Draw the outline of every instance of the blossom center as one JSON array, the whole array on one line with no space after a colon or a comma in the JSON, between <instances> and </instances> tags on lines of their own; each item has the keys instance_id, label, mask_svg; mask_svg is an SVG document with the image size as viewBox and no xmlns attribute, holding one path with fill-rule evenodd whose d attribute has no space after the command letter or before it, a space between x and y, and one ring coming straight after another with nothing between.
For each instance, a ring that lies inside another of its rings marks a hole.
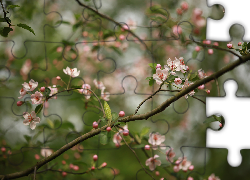
<instances>
[{"instance_id":1,"label":"blossom center","mask_svg":"<svg viewBox=\"0 0 250 180\"><path fill-rule=\"evenodd\" d=\"M28 115L28 119L30 123L33 119L31 115Z\"/></svg>"},{"instance_id":2,"label":"blossom center","mask_svg":"<svg viewBox=\"0 0 250 180\"><path fill-rule=\"evenodd\" d=\"M164 74L162 73L161 73L157 75L160 77L158 78L163 79Z\"/></svg>"},{"instance_id":3,"label":"blossom center","mask_svg":"<svg viewBox=\"0 0 250 180\"><path fill-rule=\"evenodd\" d=\"M157 134L156 136L155 134L153 138L156 142L158 139Z\"/></svg>"}]
</instances>

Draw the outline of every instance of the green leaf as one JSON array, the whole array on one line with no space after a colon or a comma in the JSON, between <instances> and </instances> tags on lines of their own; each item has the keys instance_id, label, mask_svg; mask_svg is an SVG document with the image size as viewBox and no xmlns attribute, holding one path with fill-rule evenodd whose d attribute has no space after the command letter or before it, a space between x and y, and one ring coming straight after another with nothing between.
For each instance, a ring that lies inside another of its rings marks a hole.
<instances>
[{"instance_id":1,"label":"green leaf","mask_svg":"<svg viewBox=\"0 0 250 180\"><path fill-rule=\"evenodd\" d=\"M106 117L109 121L109 123L112 119L111 109L110 108L107 102L105 100L104 102L104 109Z\"/></svg>"},{"instance_id":2,"label":"green leaf","mask_svg":"<svg viewBox=\"0 0 250 180\"><path fill-rule=\"evenodd\" d=\"M0 22L8 22L6 21L10 22L11 24L11 21L7 16L5 20L5 18L0 18ZM7 21L6 20L7 18Z\"/></svg>"},{"instance_id":3,"label":"green leaf","mask_svg":"<svg viewBox=\"0 0 250 180\"><path fill-rule=\"evenodd\" d=\"M208 124L212 122L219 121L219 119L217 118L220 118L214 115L213 115L207 119L202 123L204 123Z\"/></svg>"},{"instance_id":4,"label":"green leaf","mask_svg":"<svg viewBox=\"0 0 250 180\"><path fill-rule=\"evenodd\" d=\"M35 113L37 114L40 113L43 108L43 104L39 104L35 109Z\"/></svg>"},{"instance_id":5,"label":"green leaf","mask_svg":"<svg viewBox=\"0 0 250 180\"><path fill-rule=\"evenodd\" d=\"M13 31L13 29L8 27L1 27L0 30L0 35L2 35L4 37L8 37L9 32L12 31Z\"/></svg>"},{"instance_id":6,"label":"green leaf","mask_svg":"<svg viewBox=\"0 0 250 180\"><path fill-rule=\"evenodd\" d=\"M25 24L20 23L18 24L17 25L17 26L27 30L31 32L35 35L34 30L32 28Z\"/></svg>"},{"instance_id":7,"label":"green leaf","mask_svg":"<svg viewBox=\"0 0 250 180\"><path fill-rule=\"evenodd\" d=\"M247 49L250 49L250 42L248 42L247 45Z\"/></svg>"},{"instance_id":8,"label":"green leaf","mask_svg":"<svg viewBox=\"0 0 250 180\"><path fill-rule=\"evenodd\" d=\"M141 131L140 135L141 137L146 135L146 133L147 135L150 129L149 127L144 127Z\"/></svg>"},{"instance_id":9,"label":"green leaf","mask_svg":"<svg viewBox=\"0 0 250 180\"><path fill-rule=\"evenodd\" d=\"M46 120L50 128L54 129L54 125L53 121L48 118Z\"/></svg>"},{"instance_id":10,"label":"green leaf","mask_svg":"<svg viewBox=\"0 0 250 180\"><path fill-rule=\"evenodd\" d=\"M122 55L122 52L119 48L112 46L109 47L114 50L117 54Z\"/></svg>"},{"instance_id":11,"label":"green leaf","mask_svg":"<svg viewBox=\"0 0 250 180\"><path fill-rule=\"evenodd\" d=\"M17 5L8 5L7 10L12 9L17 7L21 7Z\"/></svg>"},{"instance_id":12,"label":"green leaf","mask_svg":"<svg viewBox=\"0 0 250 180\"><path fill-rule=\"evenodd\" d=\"M62 24L71 25L71 23L67 21L57 21L55 24L55 25L60 24Z\"/></svg>"},{"instance_id":13,"label":"green leaf","mask_svg":"<svg viewBox=\"0 0 250 180\"><path fill-rule=\"evenodd\" d=\"M147 77L146 80L149 80L153 78L154 77Z\"/></svg>"},{"instance_id":14,"label":"green leaf","mask_svg":"<svg viewBox=\"0 0 250 180\"><path fill-rule=\"evenodd\" d=\"M28 143L29 143L32 137L27 135L24 135L24 137Z\"/></svg>"},{"instance_id":15,"label":"green leaf","mask_svg":"<svg viewBox=\"0 0 250 180\"><path fill-rule=\"evenodd\" d=\"M107 143L107 133L101 133L100 136L100 142L102 145L106 145Z\"/></svg>"},{"instance_id":16,"label":"green leaf","mask_svg":"<svg viewBox=\"0 0 250 180\"><path fill-rule=\"evenodd\" d=\"M76 43L72 42L66 40L62 40L62 43L67 46L71 46L76 45L74 44Z\"/></svg>"},{"instance_id":17,"label":"green leaf","mask_svg":"<svg viewBox=\"0 0 250 180\"><path fill-rule=\"evenodd\" d=\"M78 27L83 27L81 26L83 23L84 22L80 21L78 22L72 26L72 30L74 31L77 30Z\"/></svg>"},{"instance_id":18,"label":"green leaf","mask_svg":"<svg viewBox=\"0 0 250 180\"><path fill-rule=\"evenodd\" d=\"M168 82L172 82L176 79L174 78L178 78L178 76L171 75L167 80Z\"/></svg>"},{"instance_id":19,"label":"green leaf","mask_svg":"<svg viewBox=\"0 0 250 180\"><path fill-rule=\"evenodd\" d=\"M49 96L51 92L50 88L46 87L45 86L45 90L44 93L43 93L46 98L49 97Z\"/></svg>"},{"instance_id":20,"label":"green leaf","mask_svg":"<svg viewBox=\"0 0 250 180\"><path fill-rule=\"evenodd\" d=\"M197 57L198 53L197 51L193 51L192 56L193 60L194 59Z\"/></svg>"},{"instance_id":21,"label":"green leaf","mask_svg":"<svg viewBox=\"0 0 250 180\"><path fill-rule=\"evenodd\" d=\"M103 117L102 117L100 119L102 122L106 122L106 119Z\"/></svg>"},{"instance_id":22,"label":"green leaf","mask_svg":"<svg viewBox=\"0 0 250 180\"><path fill-rule=\"evenodd\" d=\"M157 64L155 63L150 63L148 64L152 69L156 69Z\"/></svg>"},{"instance_id":23,"label":"green leaf","mask_svg":"<svg viewBox=\"0 0 250 180\"><path fill-rule=\"evenodd\" d=\"M154 83L154 79L153 78L149 80L149 86L153 86Z\"/></svg>"},{"instance_id":24,"label":"green leaf","mask_svg":"<svg viewBox=\"0 0 250 180\"><path fill-rule=\"evenodd\" d=\"M119 115L115 112L113 112L111 113L112 117L113 122L114 121L118 119L119 117Z\"/></svg>"}]
</instances>

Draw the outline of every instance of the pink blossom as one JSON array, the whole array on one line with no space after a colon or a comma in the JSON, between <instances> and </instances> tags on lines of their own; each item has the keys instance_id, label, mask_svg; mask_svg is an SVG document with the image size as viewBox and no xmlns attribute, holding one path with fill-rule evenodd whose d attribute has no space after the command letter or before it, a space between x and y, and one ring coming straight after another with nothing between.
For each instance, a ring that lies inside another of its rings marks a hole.
<instances>
[{"instance_id":1,"label":"pink blossom","mask_svg":"<svg viewBox=\"0 0 250 180\"><path fill-rule=\"evenodd\" d=\"M213 174L211 174L208 178L208 180L219 180L221 179Z\"/></svg>"},{"instance_id":2,"label":"pink blossom","mask_svg":"<svg viewBox=\"0 0 250 180\"><path fill-rule=\"evenodd\" d=\"M77 71L77 68L74 68L72 69L68 67L65 69L63 69L63 72L68 75L69 75L74 78L75 77L79 76L80 72L80 71L81 70Z\"/></svg>"},{"instance_id":3,"label":"pink blossom","mask_svg":"<svg viewBox=\"0 0 250 180\"><path fill-rule=\"evenodd\" d=\"M213 49L208 49L208 54L211 55L213 54Z\"/></svg>"},{"instance_id":4,"label":"pink blossom","mask_svg":"<svg viewBox=\"0 0 250 180\"><path fill-rule=\"evenodd\" d=\"M56 51L58 52L62 52L63 48L61 47L57 47Z\"/></svg>"},{"instance_id":5,"label":"pink blossom","mask_svg":"<svg viewBox=\"0 0 250 180\"><path fill-rule=\"evenodd\" d=\"M194 180L193 177L188 177L188 179L186 180Z\"/></svg>"},{"instance_id":6,"label":"pink blossom","mask_svg":"<svg viewBox=\"0 0 250 180\"><path fill-rule=\"evenodd\" d=\"M199 52L200 51L200 47L198 46L196 46L195 49L195 51Z\"/></svg>"},{"instance_id":7,"label":"pink blossom","mask_svg":"<svg viewBox=\"0 0 250 180\"><path fill-rule=\"evenodd\" d=\"M53 152L53 150L47 147L46 148L42 148L41 150L41 154L43 157L47 157L51 155Z\"/></svg>"},{"instance_id":8,"label":"pink blossom","mask_svg":"<svg viewBox=\"0 0 250 180\"><path fill-rule=\"evenodd\" d=\"M21 106L23 103L23 101L17 101L17 106Z\"/></svg>"},{"instance_id":9,"label":"pink blossom","mask_svg":"<svg viewBox=\"0 0 250 180\"><path fill-rule=\"evenodd\" d=\"M18 99L22 99L26 94L27 91L23 88L19 91L19 92L21 96L19 97L18 98Z\"/></svg>"},{"instance_id":10,"label":"pink blossom","mask_svg":"<svg viewBox=\"0 0 250 180\"><path fill-rule=\"evenodd\" d=\"M153 148L151 149L156 150L158 145L159 147L160 145L161 149L165 149L164 144L161 143L165 141L165 136L160 134L157 132L155 133L150 133L149 136L148 142L153 145Z\"/></svg>"},{"instance_id":11,"label":"pink blossom","mask_svg":"<svg viewBox=\"0 0 250 180\"><path fill-rule=\"evenodd\" d=\"M182 28L179 26L175 25L176 26L173 26L172 30L173 28L173 33L177 36L179 36L182 32Z\"/></svg>"},{"instance_id":12,"label":"pink blossom","mask_svg":"<svg viewBox=\"0 0 250 180\"><path fill-rule=\"evenodd\" d=\"M168 68L169 66L172 71L177 69L180 65L180 59L179 61L176 57L175 60L171 60L170 57L167 61ZM163 67L167 68L166 65Z\"/></svg>"},{"instance_id":13,"label":"pink blossom","mask_svg":"<svg viewBox=\"0 0 250 180\"><path fill-rule=\"evenodd\" d=\"M98 80L96 79L93 80L95 86L97 87L95 88L101 89L105 88L104 84L100 81L96 81Z\"/></svg>"},{"instance_id":14,"label":"pink blossom","mask_svg":"<svg viewBox=\"0 0 250 180\"><path fill-rule=\"evenodd\" d=\"M26 112L24 112L23 116L25 119L23 122L24 125L30 125L30 127L33 131L36 127L36 123L39 123L40 122L40 118L38 117L36 117L36 115L35 111L32 111L30 114Z\"/></svg>"},{"instance_id":15,"label":"pink blossom","mask_svg":"<svg viewBox=\"0 0 250 180\"><path fill-rule=\"evenodd\" d=\"M186 11L188 8L188 3L186 2L182 2L181 5L182 10Z\"/></svg>"},{"instance_id":16,"label":"pink blossom","mask_svg":"<svg viewBox=\"0 0 250 180\"><path fill-rule=\"evenodd\" d=\"M161 165L161 161L160 160L156 160L157 157L158 159L159 155L154 155L154 157L152 157L146 160L146 166L149 166L149 168L151 171L155 170L156 166L160 166Z\"/></svg>"},{"instance_id":17,"label":"pink blossom","mask_svg":"<svg viewBox=\"0 0 250 180\"><path fill-rule=\"evenodd\" d=\"M24 82L24 84L22 84L25 91L32 91L38 86L38 82L35 82L32 78L29 82L29 83Z\"/></svg>"},{"instance_id":18,"label":"pink blossom","mask_svg":"<svg viewBox=\"0 0 250 180\"><path fill-rule=\"evenodd\" d=\"M158 68L161 69L161 64L157 64L156 67L157 70Z\"/></svg>"},{"instance_id":19,"label":"pink blossom","mask_svg":"<svg viewBox=\"0 0 250 180\"><path fill-rule=\"evenodd\" d=\"M177 8L176 11L178 15L182 15L182 9L181 8Z\"/></svg>"},{"instance_id":20,"label":"pink blossom","mask_svg":"<svg viewBox=\"0 0 250 180\"><path fill-rule=\"evenodd\" d=\"M51 91L49 95L50 96L54 95L54 94L58 93L58 88L56 88L56 85L53 85L53 87L50 86L48 87ZM53 96L52 98L57 99L57 96Z\"/></svg>"},{"instance_id":21,"label":"pink blossom","mask_svg":"<svg viewBox=\"0 0 250 180\"><path fill-rule=\"evenodd\" d=\"M241 46L243 44L240 42L239 41L238 46Z\"/></svg>"},{"instance_id":22,"label":"pink blossom","mask_svg":"<svg viewBox=\"0 0 250 180\"><path fill-rule=\"evenodd\" d=\"M166 151L166 160L170 162L173 162L173 158L174 158L176 154L173 152L173 148L170 148L170 149Z\"/></svg>"},{"instance_id":23,"label":"pink blossom","mask_svg":"<svg viewBox=\"0 0 250 180\"><path fill-rule=\"evenodd\" d=\"M191 165L191 162L186 159L188 158L184 157L182 161L182 159L180 156L177 161L178 161L179 170L180 169L182 169L185 173Z\"/></svg>"},{"instance_id":24,"label":"pink blossom","mask_svg":"<svg viewBox=\"0 0 250 180\"><path fill-rule=\"evenodd\" d=\"M101 166L102 167L106 167L107 165L106 161L105 163L104 161Z\"/></svg>"},{"instance_id":25,"label":"pink blossom","mask_svg":"<svg viewBox=\"0 0 250 180\"><path fill-rule=\"evenodd\" d=\"M194 168L194 166L192 165L190 166L189 166L188 170L192 171Z\"/></svg>"},{"instance_id":26,"label":"pink blossom","mask_svg":"<svg viewBox=\"0 0 250 180\"><path fill-rule=\"evenodd\" d=\"M160 70L162 69L157 68L159 69L156 69L156 74L153 74L153 79L157 81L155 82L159 85L164 81L167 79L168 74L168 70L166 69Z\"/></svg>"},{"instance_id":27,"label":"pink blossom","mask_svg":"<svg viewBox=\"0 0 250 180\"><path fill-rule=\"evenodd\" d=\"M37 154L35 154L35 159L38 160L40 159L40 156Z\"/></svg>"},{"instance_id":28,"label":"pink blossom","mask_svg":"<svg viewBox=\"0 0 250 180\"><path fill-rule=\"evenodd\" d=\"M183 86L182 85L182 89L184 89L193 84L194 83L190 83L189 84L188 79L186 79ZM186 93L185 97L187 100L188 96L189 95L192 96L196 93L195 92L193 89L192 91L188 93L188 95Z\"/></svg>"},{"instance_id":29,"label":"pink blossom","mask_svg":"<svg viewBox=\"0 0 250 180\"><path fill-rule=\"evenodd\" d=\"M200 88L200 90L205 88L205 87L204 83L202 86L201 84L198 88L199 90Z\"/></svg>"},{"instance_id":30,"label":"pink blossom","mask_svg":"<svg viewBox=\"0 0 250 180\"><path fill-rule=\"evenodd\" d=\"M125 38L125 36L121 34L119 37L120 40L124 40Z\"/></svg>"},{"instance_id":31,"label":"pink blossom","mask_svg":"<svg viewBox=\"0 0 250 180\"><path fill-rule=\"evenodd\" d=\"M230 43L228 43L227 46L229 49L232 49L233 45Z\"/></svg>"},{"instance_id":32,"label":"pink blossom","mask_svg":"<svg viewBox=\"0 0 250 180\"><path fill-rule=\"evenodd\" d=\"M179 166L175 165L173 168L173 171L177 173L178 171L179 173L180 168L179 170Z\"/></svg>"},{"instance_id":33,"label":"pink blossom","mask_svg":"<svg viewBox=\"0 0 250 180\"><path fill-rule=\"evenodd\" d=\"M35 94L32 94L31 97L32 104L39 104L43 103L43 96L40 92L36 91Z\"/></svg>"},{"instance_id":34,"label":"pink blossom","mask_svg":"<svg viewBox=\"0 0 250 180\"><path fill-rule=\"evenodd\" d=\"M218 42L214 42L213 45L215 46L219 46L219 43Z\"/></svg>"},{"instance_id":35,"label":"pink blossom","mask_svg":"<svg viewBox=\"0 0 250 180\"><path fill-rule=\"evenodd\" d=\"M104 87L101 91L101 99L106 100L104 101L109 101L110 99L109 98L110 94L111 93L107 92L104 93L105 88Z\"/></svg>"},{"instance_id":36,"label":"pink blossom","mask_svg":"<svg viewBox=\"0 0 250 180\"><path fill-rule=\"evenodd\" d=\"M209 44L207 45L211 44L211 41L209 40L204 40L203 43L205 44Z\"/></svg>"},{"instance_id":37,"label":"pink blossom","mask_svg":"<svg viewBox=\"0 0 250 180\"><path fill-rule=\"evenodd\" d=\"M84 94L86 99L89 99L91 97L91 93L93 93L88 89L91 89L91 86L88 84L83 84L82 87L84 89L79 89L79 91L78 89L79 93Z\"/></svg>"},{"instance_id":38,"label":"pink blossom","mask_svg":"<svg viewBox=\"0 0 250 180\"><path fill-rule=\"evenodd\" d=\"M192 18L191 18L193 22L196 27L200 28L204 26L205 26L206 22L206 21L205 19L201 17L202 13L202 10L198 8L195 8L193 11Z\"/></svg>"},{"instance_id":39,"label":"pink blossom","mask_svg":"<svg viewBox=\"0 0 250 180\"><path fill-rule=\"evenodd\" d=\"M118 132L114 134L113 138L113 142L116 144L120 144L122 140L122 138L119 132Z\"/></svg>"},{"instance_id":40,"label":"pink blossom","mask_svg":"<svg viewBox=\"0 0 250 180\"><path fill-rule=\"evenodd\" d=\"M182 82L183 81L179 78L175 78L174 83L177 85L181 84Z\"/></svg>"},{"instance_id":41,"label":"pink blossom","mask_svg":"<svg viewBox=\"0 0 250 180\"><path fill-rule=\"evenodd\" d=\"M205 73L204 74L204 70L200 69L198 71L198 75L200 79L203 79L207 77Z\"/></svg>"}]
</instances>

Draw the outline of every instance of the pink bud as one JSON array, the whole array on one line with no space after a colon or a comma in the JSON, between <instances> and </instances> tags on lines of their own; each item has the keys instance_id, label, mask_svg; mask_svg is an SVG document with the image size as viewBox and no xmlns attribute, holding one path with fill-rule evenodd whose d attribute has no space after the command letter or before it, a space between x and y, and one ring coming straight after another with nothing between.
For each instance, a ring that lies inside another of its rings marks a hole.
<instances>
[{"instance_id":1,"label":"pink bud","mask_svg":"<svg viewBox=\"0 0 250 180\"><path fill-rule=\"evenodd\" d=\"M123 25L122 31L127 30L129 29L127 25Z\"/></svg>"},{"instance_id":2,"label":"pink bud","mask_svg":"<svg viewBox=\"0 0 250 180\"><path fill-rule=\"evenodd\" d=\"M62 176L64 177L68 174L66 172L62 172Z\"/></svg>"},{"instance_id":3,"label":"pink bud","mask_svg":"<svg viewBox=\"0 0 250 180\"><path fill-rule=\"evenodd\" d=\"M108 166L107 165L106 161L105 163L104 161L101 166L104 167Z\"/></svg>"},{"instance_id":4,"label":"pink bud","mask_svg":"<svg viewBox=\"0 0 250 180\"><path fill-rule=\"evenodd\" d=\"M174 166L173 169L173 171L177 173L179 170L179 166Z\"/></svg>"},{"instance_id":5,"label":"pink bud","mask_svg":"<svg viewBox=\"0 0 250 180\"><path fill-rule=\"evenodd\" d=\"M94 155L93 158L94 161L97 161L98 157L97 155Z\"/></svg>"},{"instance_id":6,"label":"pink bud","mask_svg":"<svg viewBox=\"0 0 250 180\"><path fill-rule=\"evenodd\" d=\"M208 49L208 53L209 55L213 54L213 49Z\"/></svg>"},{"instance_id":7,"label":"pink bud","mask_svg":"<svg viewBox=\"0 0 250 180\"><path fill-rule=\"evenodd\" d=\"M219 46L219 43L218 42L214 42L213 45L215 46Z\"/></svg>"},{"instance_id":8,"label":"pink bud","mask_svg":"<svg viewBox=\"0 0 250 180\"><path fill-rule=\"evenodd\" d=\"M176 35L178 35L182 33L182 28L179 26L175 25L174 27L173 25L173 33ZM178 32L177 33L177 31L178 31Z\"/></svg>"},{"instance_id":9,"label":"pink bud","mask_svg":"<svg viewBox=\"0 0 250 180\"><path fill-rule=\"evenodd\" d=\"M58 52L62 52L63 48L62 47L58 47L56 51Z\"/></svg>"},{"instance_id":10,"label":"pink bud","mask_svg":"<svg viewBox=\"0 0 250 180\"><path fill-rule=\"evenodd\" d=\"M189 71L189 66L186 66L186 70Z\"/></svg>"},{"instance_id":11,"label":"pink bud","mask_svg":"<svg viewBox=\"0 0 250 180\"><path fill-rule=\"evenodd\" d=\"M40 159L40 156L37 154L35 154L35 159L38 160Z\"/></svg>"},{"instance_id":12,"label":"pink bud","mask_svg":"<svg viewBox=\"0 0 250 180\"><path fill-rule=\"evenodd\" d=\"M23 101L17 101L17 106L21 106L23 103Z\"/></svg>"},{"instance_id":13,"label":"pink bud","mask_svg":"<svg viewBox=\"0 0 250 180\"><path fill-rule=\"evenodd\" d=\"M193 165L189 166L188 170L189 169L191 172L194 168L194 167Z\"/></svg>"},{"instance_id":14,"label":"pink bud","mask_svg":"<svg viewBox=\"0 0 250 180\"><path fill-rule=\"evenodd\" d=\"M119 38L120 40L124 40L125 38L125 36L124 35L120 35Z\"/></svg>"},{"instance_id":15,"label":"pink bud","mask_svg":"<svg viewBox=\"0 0 250 180\"><path fill-rule=\"evenodd\" d=\"M201 48L198 46L196 46L195 49L195 51L199 52Z\"/></svg>"},{"instance_id":16,"label":"pink bud","mask_svg":"<svg viewBox=\"0 0 250 180\"><path fill-rule=\"evenodd\" d=\"M121 146L119 145L121 144L117 143L114 145L118 148Z\"/></svg>"},{"instance_id":17,"label":"pink bud","mask_svg":"<svg viewBox=\"0 0 250 180\"><path fill-rule=\"evenodd\" d=\"M72 168L76 171L78 171L79 170L79 166L76 165Z\"/></svg>"},{"instance_id":18,"label":"pink bud","mask_svg":"<svg viewBox=\"0 0 250 180\"><path fill-rule=\"evenodd\" d=\"M219 126L222 127L222 124L220 122Z\"/></svg>"},{"instance_id":19,"label":"pink bud","mask_svg":"<svg viewBox=\"0 0 250 180\"><path fill-rule=\"evenodd\" d=\"M95 167L93 166L92 165L91 170L95 170Z\"/></svg>"},{"instance_id":20,"label":"pink bud","mask_svg":"<svg viewBox=\"0 0 250 180\"><path fill-rule=\"evenodd\" d=\"M66 163L66 161L64 160L62 160L62 164L65 165Z\"/></svg>"},{"instance_id":21,"label":"pink bud","mask_svg":"<svg viewBox=\"0 0 250 180\"><path fill-rule=\"evenodd\" d=\"M45 91L45 87L41 87L40 90L42 92L44 92Z\"/></svg>"},{"instance_id":22,"label":"pink bud","mask_svg":"<svg viewBox=\"0 0 250 180\"><path fill-rule=\"evenodd\" d=\"M160 174L159 171L156 171L155 174L157 176L161 175Z\"/></svg>"},{"instance_id":23,"label":"pink bud","mask_svg":"<svg viewBox=\"0 0 250 180\"><path fill-rule=\"evenodd\" d=\"M229 49L232 49L233 45L230 43L228 43L227 46Z\"/></svg>"},{"instance_id":24,"label":"pink bud","mask_svg":"<svg viewBox=\"0 0 250 180\"><path fill-rule=\"evenodd\" d=\"M119 117L121 117L125 116L125 112L124 111L120 111L119 113Z\"/></svg>"},{"instance_id":25,"label":"pink bud","mask_svg":"<svg viewBox=\"0 0 250 180\"><path fill-rule=\"evenodd\" d=\"M95 120L93 123L93 128L97 129L98 128L98 124Z\"/></svg>"},{"instance_id":26,"label":"pink bud","mask_svg":"<svg viewBox=\"0 0 250 180\"><path fill-rule=\"evenodd\" d=\"M181 5L182 10L185 11L188 9L188 3L186 2L182 2Z\"/></svg>"},{"instance_id":27,"label":"pink bud","mask_svg":"<svg viewBox=\"0 0 250 180\"><path fill-rule=\"evenodd\" d=\"M161 64L157 64L156 67L157 70L158 68L161 69Z\"/></svg>"},{"instance_id":28,"label":"pink bud","mask_svg":"<svg viewBox=\"0 0 250 180\"><path fill-rule=\"evenodd\" d=\"M124 136L128 136L129 134L129 130L128 129L124 129L123 134Z\"/></svg>"},{"instance_id":29,"label":"pink bud","mask_svg":"<svg viewBox=\"0 0 250 180\"><path fill-rule=\"evenodd\" d=\"M199 90L200 88L200 90L205 88L204 84L202 86L201 84L198 88Z\"/></svg>"},{"instance_id":30,"label":"pink bud","mask_svg":"<svg viewBox=\"0 0 250 180\"><path fill-rule=\"evenodd\" d=\"M150 145L145 145L144 149L146 150L150 150Z\"/></svg>"},{"instance_id":31,"label":"pink bud","mask_svg":"<svg viewBox=\"0 0 250 180\"><path fill-rule=\"evenodd\" d=\"M194 180L193 177L188 177L188 179L186 180Z\"/></svg>"},{"instance_id":32,"label":"pink bud","mask_svg":"<svg viewBox=\"0 0 250 180\"><path fill-rule=\"evenodd\" d=\"M238 46L241 46L243 44L240 42L239 41Z\"/></svg>"},{"instance_id":33,"label":"pink bud","mask_svg":"<svg viewBox=\"0 0 250 180\"><path fill-rule=\"evenodd\" d=\"M107 127L106 129L109 133L111 131L111 127Z\"/></svg>"},{"instance_id":34,"label":"pink bud","mask_svg":"<svg viewBox=\"0 0 250 180\"><path fill-rule=\"evenodd\" d=\"M56 77L57 80L61 80L61 77L59 76Z\"/></svg>"},{"instance_id":35,"label":"pink bud","mask_svg":"<svg viewBox=\"0 0 250 180\"><path fill-rule=\"evenodd\" d=\"M210 94L210 90L206 90L207 94Z\"/></svg>"},{"instance_id":36,"label":"pink bud","mask_svg":"<svg viewBox=\"0 0 250 180\"><path fill-rule=\"evenodd\" d=\"M182 9L178 8L177 7L176 11L178 15L182 15Z\"/></svg>"},{"instance_id":37,"label":"pink bud","mask_svg":"<svg viewBox=\"0 0 250 180\"><path fill-rule=\"evenodd\" d=\"M69 168L72 169L74 168L74 165L73 164L69 164Z\"/></svg>"}]
</instances>

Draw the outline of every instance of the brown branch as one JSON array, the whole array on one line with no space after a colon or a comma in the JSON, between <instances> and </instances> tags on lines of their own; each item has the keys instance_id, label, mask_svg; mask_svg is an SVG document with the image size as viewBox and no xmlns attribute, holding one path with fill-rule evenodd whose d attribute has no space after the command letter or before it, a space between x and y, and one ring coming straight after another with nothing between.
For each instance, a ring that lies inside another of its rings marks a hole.
<instances>
[{"instance_id":1,"label":"brown branch","mask_svg":"<svg viewBox=\"0 0 250 180\"><path fill-rule=\"evenodd\" d=\"M131 115L124 118L120 120L117 121L119 122L128 122L138 120L148 119L148 118L165 110L169 105L190 92L199 86L203 84L205 84L215 79L232 70L236 67L250 60L250 54L247 55L229 64L217 72L201 80L200 80L189 86L164 102L158 107L147 113L139 115ZM69 143L65 145L48 157L45 158L26 170L10 174L2 175L0 175L0 178L13 179L21 177L26 176L33 172L36 166L37 170L41 167L59 156L65 152L69 149L81 142L86 140L100 133L106 129L108 125L106 125L102 127L97 129L93 129L89 132L77 138ZM113 126L115 122L113 122L112 124L111 122L111 127Z\"/></svg>"},{"instance_id":2,"label":"brown branch","mask_svg":"<svg viewBox=\"0 0 250 180\"><path fill-rule=\"evenodd\" d=\"M191 97L200 101L206 105L206 102L200 99L195 96L191 96Z\"/></svg>"},{"instance_id":3,"label":"brown branch","mask_svg":"<svg viewBox=\"0 0 250 180\"><path fill-rule=\"evenodd\" d=\"M162 85L163 87L164 82L162 83L161 84L158 90L151 95L139 104L139 105L135 111L134 116L136 114L141 106L142 104L143 106L143 103L150 99L161 90Z\"/></svg>"},{"instance_id":4,"label":"brown branch","mask_svg":"<svg viewBox=\"0 0 250 180\"><path fill-rule=\"evenodd\" d=\"M8 20L6 14L7 16L7 13L4 8L2 1L3 0L0 0L1 5L3 10L4 16L4 18L9 25L10 28L11 24Z\"/></svg>"}]
</instances>

